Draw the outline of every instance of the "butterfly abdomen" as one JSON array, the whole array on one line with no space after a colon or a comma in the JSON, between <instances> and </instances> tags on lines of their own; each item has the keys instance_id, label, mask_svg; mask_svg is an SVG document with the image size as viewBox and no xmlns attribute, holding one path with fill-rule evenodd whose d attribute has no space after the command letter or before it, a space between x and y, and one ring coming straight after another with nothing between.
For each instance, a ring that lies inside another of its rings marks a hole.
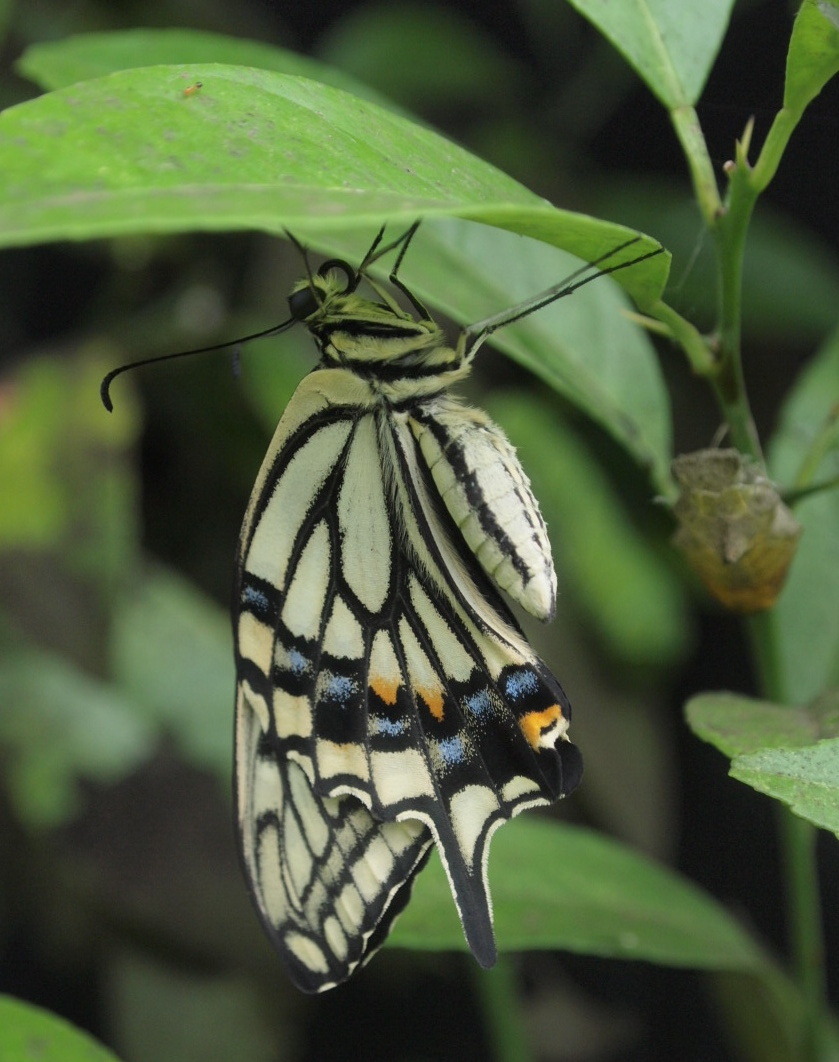
<instances>
[{"instance_id":1,"label":"butterfly abdomen","mask_svg":"<svg viewBox=\"0 0 839 1062\"><path fill-rule=\"evenodd\" d=\"M469 408L451 396L442 395L417 405L410 418L410 425L441 498L481 566L494 582L532 614L545 621L553 617L556 601L556 579L546 527L526 475L503 431L480 411Z\"/></svg>"}]
</instances>

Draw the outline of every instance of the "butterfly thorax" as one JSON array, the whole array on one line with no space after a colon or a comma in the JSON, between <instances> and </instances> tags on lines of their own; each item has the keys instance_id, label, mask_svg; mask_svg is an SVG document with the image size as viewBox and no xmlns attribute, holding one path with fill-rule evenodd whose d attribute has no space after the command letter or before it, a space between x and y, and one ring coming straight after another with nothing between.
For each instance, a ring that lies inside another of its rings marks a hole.
<instances>
[{"instance_id":1,"label":"butterfly thorax","mask_svg":"<svg viewBox=\"0 0 839 1062\"><path fill-rule=\"evenodd\" d=\"M388 401L399 403L426 397L444 390L468 374L469 368L461 349L448 345L445 335L436 323L427 319L418 319L392 302L376 302L356 294L335 291L330 274L325 277L315 277L312 292L322 302L303 320L317 343L321 356L321 366L346 368L369 381L372 387Z\"/></svg>"}]
</instances>

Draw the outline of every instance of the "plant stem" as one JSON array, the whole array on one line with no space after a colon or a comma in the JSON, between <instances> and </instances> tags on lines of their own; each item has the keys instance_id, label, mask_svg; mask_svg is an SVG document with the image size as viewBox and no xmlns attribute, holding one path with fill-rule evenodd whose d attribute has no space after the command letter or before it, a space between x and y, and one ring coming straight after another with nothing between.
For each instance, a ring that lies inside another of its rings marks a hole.
<instances>
[{"instance_id":1,"label":"plant stem","mask_svg":"<svg viewBox=\"0 0 839 1062\"><path fill-rule=\"evenodd\" d=\"M483 1017L483 1024L491 1044L496 1062L534 1062L522 1018L514 970L508 958L501 954L492 970L475 970L473 977Z\"/></svg>"},{"instance_id":2,"label":"plant stem","mask_svg":"<svg viewBox=\"0 0 839 1062\"><path fill-rule=\"evenodd\" d=\"M722 207L716 177L697 115L693 107L681 106L670 111L670 118L685 155L697 200L707 226L711 229Z\"/></svg>"},{"instance_id":3,"label":"plant stem","mask_svg":"<svg viewBox=\"0 0 839 1062\"><path fill-rule=\"evenodd\" d=\"M821 905L816 854L817 831L813 826L781 804L778 811L778 828L785 888L790 957L793 977L804 1003L801 1034L801 1060L816 1062L827 1057L827 1007L821 915ZM754 653L760 676L763 695L775 703L791 703L791 692L786 687L778 653L778 630L771 611L752 616L750 624Z\"/></svg>"},{"instance_id":4,"label":"plant stem","mask_svg":"<svg viewBox=\"0 0 839 1062\"><path fill-rule=\"evenodd\" d=\"M737 144L736 159L729 171L729 187L725 208L718 216L712 230L714 238L718 265L720 308L719 333L719 353L716 373L710 378L718 401L731 430L732 440L740 451L758 460L762 460L761 448L750 409L743 375L741 345L742 323L742 276L746 237L757 194L750 184L750 171L747 156L750 131L748 127L743 140Z\"/></svg>"},{"instance_id":5,"label":"plant stem","mask_svg":"<svg viewBox=\"0 0 839 1062\"><path fill-rule=\"evenodd\" d=\"M805 1027L802 1031L802 1058L817 1060L824 1057L822 1051L823 1036L822 1023L826 1008L826 993L820 895L816 855L817 830L812 824L796 815L784 806L779 807L779 830L784 856L790 946L793 974L803 998Z\"/></svg>"}]
</instances>

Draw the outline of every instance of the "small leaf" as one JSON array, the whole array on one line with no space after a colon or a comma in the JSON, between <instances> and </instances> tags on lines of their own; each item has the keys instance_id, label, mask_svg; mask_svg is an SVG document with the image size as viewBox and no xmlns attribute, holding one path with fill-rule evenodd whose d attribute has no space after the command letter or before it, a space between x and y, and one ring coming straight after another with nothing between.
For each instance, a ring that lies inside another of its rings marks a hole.
<instances>
[{"instance_id":1,"label":"small leaf","mask_svg":"<svg viewBox=\"0 0 839 1062\"><path fill-rule=\"evenodd\" d=\"M668 109L696 104L723 38L734 0L707 0L700 4L677 4L664 0L571 0L574 7L594 24L624 56L651 90Z\"/></svg>"},{"instance_id":2,"label":"small leaf","mask_svg":"<svg viewBox=\"0 0 839 1062\"><path fill-rule=\"evenodd\" d=\"M794 813L816 825L839 835L839 738L830 738L805 748L763 749L757 752L735 757L731 769L732 776L760 791L786 803Z\"/></svg>"},{"instance_id":3,"label":"small leaf","mask_svg":"<svg viewBox=\"0 0 839 1062\"><path fill-rule=\"evenodd\" d=\"M798 116L818 94L824 86L839 70L839 5L833 0L803 0L795 19L787 59L784 106Z\"/></svg>"},{"instance_id":4,"label":"small leaf","mask_svg":"<svg viewBox=\"0 0 839 1062\"><path fill-rule=\"evenodd\" d=\"M839 736L839 708L835 698L825 698L809 707L793 708L726 692L703 693L690 699L686 706L687 721L694 733L730 757L751 753L770 748L786 748L810 746L824 738Z\"/></svg>"},{"instance_id":5,"label":"small leaf","mask_svg":"<svg viewBox=\"0 0 839 1062\"><path fill-rule=\"evenodd\" d=\"M4 1062L118 1062L117 1057L87 1034L60 1017L32 1004L7 996L0 996L0 1059Z\"/></svg>"},{"instance_id":6,"label":"small leaf","mask_svg":"<svg viewBox=\"0 0 839 1062\"><path fill-rule=\"evenodd\" d=\"M718 903L676 874L591 831L531 817L504 827L495 838L489 863L498 945L503 950L550 948L625 959L642 959L667 965L761 972L765 962L758 948L738 922ZM436 856L419 876L411 901L390 937L393 945L422 949L463 949L465 945L443 869Z\"/></svg>"}]
</instances>

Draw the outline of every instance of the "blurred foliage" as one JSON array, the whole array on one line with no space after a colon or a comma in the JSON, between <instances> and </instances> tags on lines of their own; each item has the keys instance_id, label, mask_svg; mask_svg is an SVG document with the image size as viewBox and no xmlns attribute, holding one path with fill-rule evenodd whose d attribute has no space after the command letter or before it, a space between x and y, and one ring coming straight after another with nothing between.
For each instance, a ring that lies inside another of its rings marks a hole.
<instances>
[{"instance_id":1,"label":"blurred foliage","mask_svg":"<svg viewBox=\"0 0 839 1062\"><path fill-rule=\"evenodd\" d=\"M116 1056L95 1043L90 1037L76 1029L58 1017L30 1004L7 997L0 996L0 1061L5 1062L93 1062L116 1062Z\"/></svg>"},{"instance_id":2,"label":"blurred foliage","mask_svg":"<svg viewBox=\"0 0 839 1062\"><path fill-rule=\"evenodd\" d=\"M103 372L132 358L223 340L284 318L286 293L300 266L293 252L268 237L187 235L6 251L0 263L0 498L0 987L46 1004L96 1032L131 1062L202 1059L487 1058L475 999L458 958L387 950L349 986L325 999L297 999L261 937L236 871L228 800L233 670L226 611L238 522L273 424L311 360L310 341L295 333L253 346L243 357L241 386L222 359L142 372L117 383L112 417L97 402ZM649 495L664 488L669 455L709 444L717 419L670 351L662 359L666 390L649 348L629 355L615 313L584 302L580 325L566 304L509 340L523 369L484 350L473 387L518 444L555 536L561 587L559 622L533 636L580 706L573 725L589 763L585 787L562 815L582 817L666 861L687 860L705 885L742 908L775 940L780 936L777 881L753 825L762 797L738 797L718 762L676 734L679 686L754 688L716 613L688 614L686 591L667 545L669 521ZM620 56L566 5L544 0L510 0L475 11L470 4L312 4L124 2L35 0L0 6L6 37L0 99L7 105L37 93L23 77L69 35L149 25L201 29L202 40L176 34L158 62L230 61L267 67L279 42L308 77L330 68L329 82L391 99L557 203L650 232L675 253L666 299L703 328L712 324L710 254L672 133ZM746 264L744 337L750 386L763 434L779 421L769 452L773 473L786 488L835 475L835 447L809 472L806 461L835 414L839 210L824 194L834 94L791 152L775 201L760 205ZM695 981L647 967L562 956L523 956L524 1018L547 1059L727 1057ZM610 947L580 949L627 956L640 948L633 916L675 948L655 904L717 957L706 965L760 968L769 1011L783 1011L770 963L731 916L692 885L673 892L668 872L575 828L568 848L549 853L527 908L516 902L518 867L540 849L541 823L506 827L492 851L500 927L516 914L546 940L566 918L585 935L566 898L640 878L648 908L632 912L622 891L599 898L616 919ZM785 695L801 705L838 677L836 493L806 497L794 510L806 533L773 621L781 626ZM722 161L752 110L775 106L788 25L766 4L745 5L711 78L703 120ZM416 288L434 306L472 320L557 279L519 255L494 261L477 236L417 248ZM730 755L753 784L800 805L810 794L792 790L795 762L744 761L766 747L773 706L742 697L724 705L694 702L690 724ZM586 315L596 317L600 383L621 390L618 430L546 354L551 341L572 351ZM439 866L424 878L397 934L412 945L445 922L451 903ZM829 780L836 772L833 734L819 730L817 744L785 734L782 745L819 750ZM730 5L694 12L712 55ZM836 873L825 876L828 931L835 932ZM737 874L719 858L721 834L737 845ZM79 63L101 62L101 44L80 38ZM439 257L461 250L441 293ZM657 92L696 94L702 77L680 87L662 81ZM814 726L811 705L782 725ZM44 43L15 74L10 66L28 46ZM650 45L615 31L630 54ZM260 38L227 45L212 32ZM49 1041L38 1014L25 1028ZM757 1007L753 985L740 1010Z\"/></svg>"}]
</instances>

